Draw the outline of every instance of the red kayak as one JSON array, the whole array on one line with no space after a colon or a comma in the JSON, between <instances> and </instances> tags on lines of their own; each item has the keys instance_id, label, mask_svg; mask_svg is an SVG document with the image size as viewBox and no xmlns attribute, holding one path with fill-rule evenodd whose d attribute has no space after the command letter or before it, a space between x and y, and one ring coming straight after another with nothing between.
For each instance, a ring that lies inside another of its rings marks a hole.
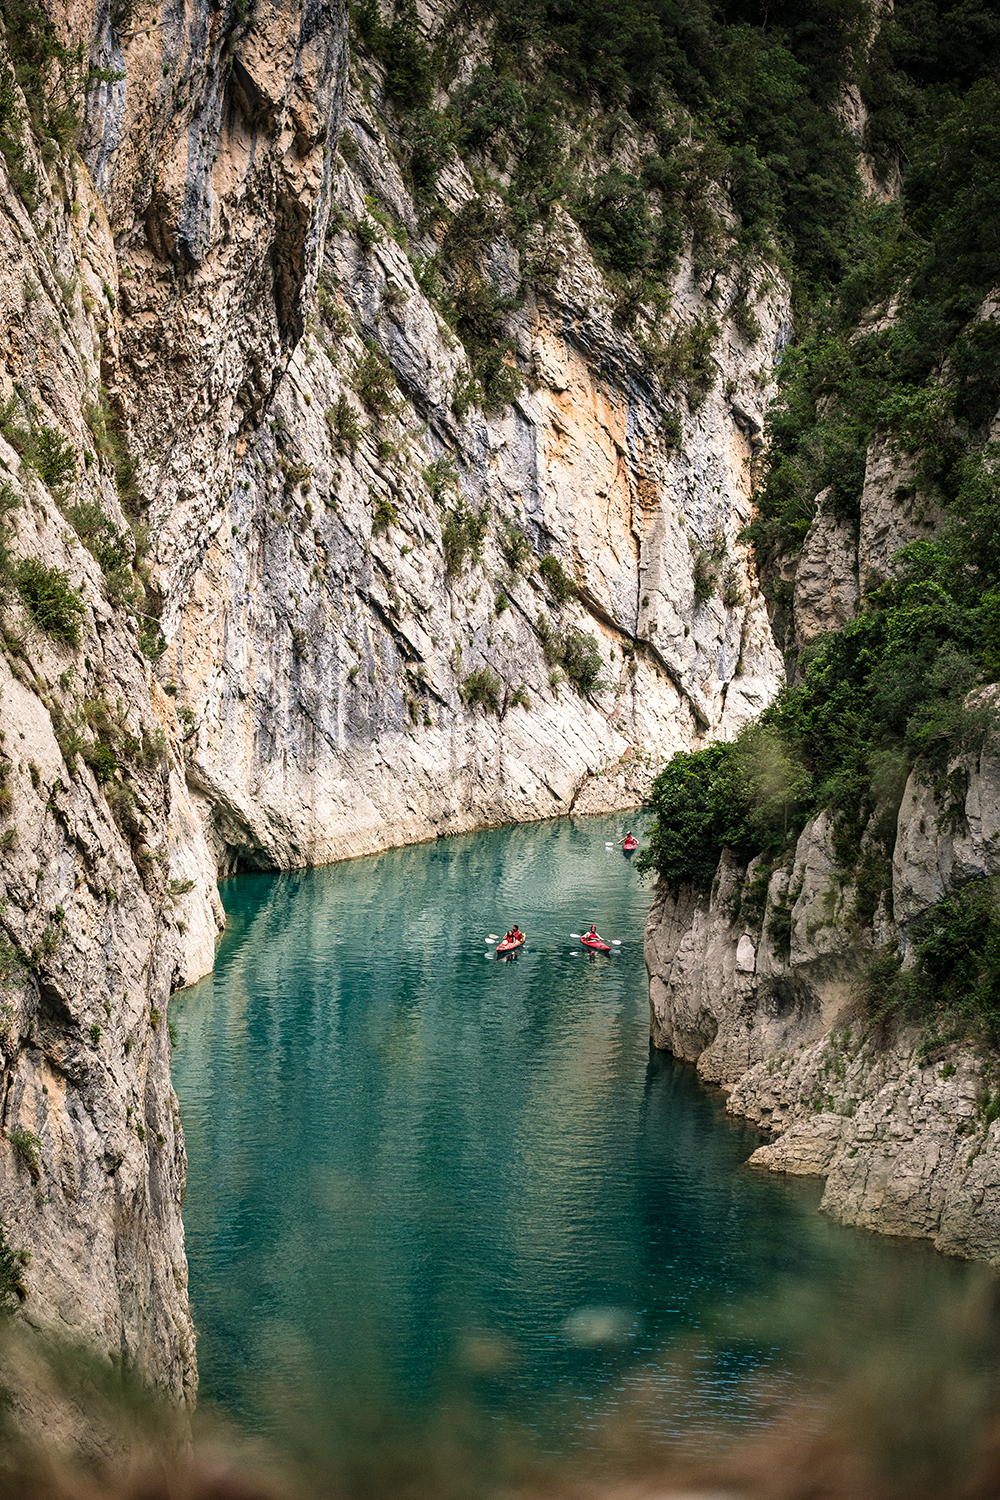
<instances>
[{"instance_id":1,"label":"red kayak","mask_svg":"<svg viewBox=\"0 0 1000 1500\"><path fill-rule=\"evenodd\" d=\"M591 936L588 933L580 938L581 944L593 950L605 952L610 952L610 945L597 935Z\"/></svg>"},{"instance_id":2,"label":"red kayak","mask_svg":"<svg viewBox=\"0 0 1000 1500\"><path fill-rule=\"evenodd\" d=\"M498 956L514 952L521 948L526 940L523 934L519 939L511 941L504 940L498 943L496 950Z\"/></svg>"},{"instance_id":3,"label":"red kayak","mask_svg":"<svg viewBox=\"0 0 1000 1500\"><path fill-rule=\"evenodd\" d=\"M624 854L630 854L634 852L638 846L636 838L629 838L624 841L622 846Z\"/></svg>"}]
</instances>

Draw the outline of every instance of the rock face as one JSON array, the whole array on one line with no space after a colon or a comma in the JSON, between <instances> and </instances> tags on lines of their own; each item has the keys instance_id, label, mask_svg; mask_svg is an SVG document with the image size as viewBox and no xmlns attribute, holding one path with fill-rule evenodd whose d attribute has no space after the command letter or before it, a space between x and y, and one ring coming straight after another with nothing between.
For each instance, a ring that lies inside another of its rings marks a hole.
<instances>
[{"instance_id":1,"label":"rock face","mask_svg":"<svg viewBox=\"0 0 1000 1500\"><path fill-rule=\"evenodd\" d=\"M857 557L858 572L863 590L867 591L888 576L892 559L902 547L931 533L940 516L921 496L915 485L912 461L879 440L871 444L867 453Z\"/></svg>"},{"instance_id":2,"label":"rock face","mask_svg":"<svg viewBox=\"0 0 1000 1500\"><path fill-rule=\"evenodd\" d=\"M663 437L668 402L634 336L613 321L613 301L573 221L558 208L532 251L550 262L545 294L528 284L511 326L522 393L493 414L458 399L472 376L466 354L433 305L422 272L441 248L403 185L390 124L377 113L378 72L348 89L342 144L330 170L337 214L323 254L321 299L275 391L266 423L232 449L232 468L220 467L212 514L172 508L158 537L168 650L160 677L175 682L194 729L186 745L188 777L212 809L210 833L221 867L306 865L492 823L641 801L654 769L675 751L734 731L772 698L782 671L760 595L735 536L750 517L750 468L768 390L760 376L785 338L786 303L773 291L762 296L757 348L729 329L715 350L721 376L700 406L685 414L680 443ZM568 634L597 638L601 685L578 693L554 659L554 643ZM450 213L495 211L456 161L440 189ZM675 280L673 313L677 330L712 311L687 262ZM519 286L525 260L498 229L481 251L500 286ZM557 559L570 590L553 588L535 565L543 554ZM606 773L627 757L650 773L624 781ZM483 535L465 547L461 519L483 517ZM696 596L697 568L712 575L711 589ZM476 704L469 681L494 685ZM722 305L736 293L716 287Z\"/></svg>"},{"instance_id":3,"label":"rock face","mask_svg":"<svg viewBox=\"0 0 1000 1500\"><path fill-rule=\"evenodd\" d=\"M697 1064L700 1076L727 1089L729 1111L752 1119L775 1136L751 1158L752 1164L774 1170L827 1176L822 1208L843 1222L891 1234L930 1238L939 1249L1000 1264L1000 1134L988 1108L993 1079L988 1058L964 1046L924 1056L916 1032L903 1032L890 1042L862 1025L855 995L859 974L877 950L895 939L906 959L911 923L961 881L1000 870L996 828L1000 761L985 753L978 762L953 768L966 774L965 816L943 820L931 792L911 775L899 809L889 916L884 896L870 921L858 920L858 893L837 863L825 814L810 823L799 838L791 865L770 871L757 860L744 870L724 856L710 899L660 893L651 911L646 938L653 1043Z\"/></svg>"},{"instance_id":4,"label":"rock face","mask_svg":"<svg viewBox=\"0 0 1000 1500\"><path fill-rule=\"evenodd\" d=\"M858 570L858 541L855 528L848 519L825 513L824 504L830 495L828 490L817 497L816 512L800 552L794 574L793 605L796 641L801 646L806 645L818 635L839 628L856 615L859 601Z\"/></svg>"},{"instance_id":5,"label":"rock face","mask_svg":"<svg viewBox=\"0 0 1000 1500\"><path fill-rule=\"evenodd\" d=\"M864 595L888 578L893 558L904 546L930 535L941 516L916 488L913 461L881 440L874 440L867 450L859 520L855 521L830 511L831 490L824 490L815 498L815 514L800 551L788 568L793 597L792 626L789 643L798 652L823 632L838 629L857 615Z\"/></svg>"},{"instance_id":6,"label":"rock face","mask_svg":"<svg viewBox=\"0 0 1000 1500\"><path fill-rule=\"evenodd\" d=\"M751 1156L750 1164L791 1173L827 1176L822 1208L840 1221L892 1235L928 1238L943 1252L1000 1263L1000 1134L981 1106L988 1089L981 1058L961 1049L930 1062L920 1057L916 1037L903 1038L887 1052L857 1043L849 1025L818 1042L779 1053L744 1074L730 1096L728 1107L781 1133Z\"/></svg>"},{"instance_id":7,"label":"rock face","mask_svg":"<svg viewBox=\"0 0 1000 1500\"><path fill-rule=\"evenodd\" d=\"M195 862L203 842L185 801L176 718L132 638L114 626L94 562L79 544L69 544L50 499L5 442L0 443L11 491L21 498L15 543L25 557L41 555L62 566L83 597L78 648L33 630L30 611L8 605L3 618L7 653L0 666L3 719L3 905L0 941L0 1101L0 1212L9 1245L32 1256L23 1274L24 1314L35 1326L83 1333L180 1399L193 1403L196 1377L181 1218L186 1154L170 1074L167 1004L171 988L184 973L181 910L212 929L213 873L190 886L171 872ZM84 728L99 721L120 758L114 775ZM180 819L172 842L166 833L171 816ZM70 746L84 743L89 763Z\"/></svg>"},{"instance_id":8,"label":"rock face","mask_svg":"<svg viewBox=\"0 0 1000 1500\"><path fill-rule=\"evenodd\" d=\"M148 527L136 519L148 502L172 515L191 545L175 551L177 570L192 572L206 515L217 507L220 462L260 420L301 333L327 212L330 172L324 137L336 125L345 75L346 29L340 8L314 5L300 12L262 11L251 33L241 11L54 8L58 39L90 49L90 63L109 77L90 93L78 156L41 161L19 95L12 126L23 134L24 160L0 173L4 347L0 362L0 504L3 510L0 789L0 1218L8 1245L23 1253L22 1316L39 1329L85 1337L178 1400L193 1405L197 1381L183 1236L184 1142L170 1078L169 993L210 969L222 916L204 801L188 786L182 739L188 728L152 673L158 636L142 581Z\"/></svg>"}]
</instances>

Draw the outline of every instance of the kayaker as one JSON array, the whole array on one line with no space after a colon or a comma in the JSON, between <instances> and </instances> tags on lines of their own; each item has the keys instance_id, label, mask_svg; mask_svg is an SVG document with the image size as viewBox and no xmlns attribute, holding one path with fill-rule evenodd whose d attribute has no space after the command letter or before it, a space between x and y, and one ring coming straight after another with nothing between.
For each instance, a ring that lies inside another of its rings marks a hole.
<instances>
[{"instance_id":1,"label":"kayaker","mask_svg":"<svg viewBox=\"0 0 1000 1500\"><path fill-rule=\"evenodd\" d=\"M596 924L592 923L591 927L589 931L586 936L589 938L599 938L596 928Z\"/></svg>"},{"instance_id":2,"label":"kayaker","mask_svg":"<svg viewBox=\"0 0 1000 1500\"><path fill-rule=\"evenodd\" d=\"M632 837L631 831L627 831L623 839L618 840L618 845L622 845L628 842Z\"/></svg>"}]
</instances>

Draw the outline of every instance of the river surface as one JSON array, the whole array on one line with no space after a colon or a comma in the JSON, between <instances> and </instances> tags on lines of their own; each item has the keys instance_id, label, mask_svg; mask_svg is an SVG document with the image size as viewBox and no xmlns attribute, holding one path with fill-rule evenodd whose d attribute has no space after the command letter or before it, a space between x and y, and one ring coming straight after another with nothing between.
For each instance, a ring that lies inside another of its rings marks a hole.
<instances>
[{"instance_id":1,"label":"river surface","mask_svg":"<svg viewBox=\"0 0 1000 1500\"><path fill-rule=\"evenodd\" d=\"M722 1096L699 1085L693 1070L650 1050L642 934L651 891L611 842L625 831L622 819L589 816L461 836L308 872L241 876L221 886L229 920L214 975L173 1000L174 1074L190 1156L185 1221L203 1401L214 1402L247 1428L281 1438L299 1422L362 1435L381 1419L417 1435L457 1408L477 1432L513 1422L547 1453L599 1443L617 1419L640 1424L652 1441L683 1431L763 1424L805 1360L823 1371L881 1327L900 1350L929 1336L925 1311L964 1294L966 1270L926 1248L843 1229L817 1213L821 1184L756 1172L743 1165L761 1136L725 1115ZM497 961L484 939L517 921L528 934L527 948L512 962ZM574 937L591 921L619 944L609 956L585 954Z\"/></svg>"}]
</instances>

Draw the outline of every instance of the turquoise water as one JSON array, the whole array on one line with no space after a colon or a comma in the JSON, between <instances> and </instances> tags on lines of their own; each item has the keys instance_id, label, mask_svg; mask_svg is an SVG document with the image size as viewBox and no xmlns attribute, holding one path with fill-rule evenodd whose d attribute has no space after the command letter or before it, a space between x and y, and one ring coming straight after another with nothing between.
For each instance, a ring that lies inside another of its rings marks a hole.
<instances>
[{"instance_id":1,"label":"turquoise water","mask_svg":"<svg viewBox=\"0 0 1000 1500\"><path fill-rule=\"evenodd\" d=\"M652 1434L768 1421L769 1403L828 1328L862 1342L872 1322L889 1317L893 1338L920 1334L921 1312L884 1312L896 1287L920 1287L920 1307L960 1290L964 1271L926 1250L839 1228L818 1215L819 1183L755 1173L743 1164L761 1137L726 1116L720 1095L700 1086L692 1070L650 1050L642 932L651 893L621 854L604 846L625 831L621 818L574 818L460 837L309 872L242 876L222 886L229 919L215 974L171 1003L178 1044L173 1065L190 1160L185 1220L203 1396L253 1430L277 1434L306 1413L333 1428L361 1412L393 1414L419 1433L460 1402L475 1423L517 1422L548 1452L586 1444L622 1411ZM526 949L512 962L497 961L483 940L516 921L529 933ZM591 922L622 944L609 956L586 955L572 936Z\"/></svg>"}]
</instances>

